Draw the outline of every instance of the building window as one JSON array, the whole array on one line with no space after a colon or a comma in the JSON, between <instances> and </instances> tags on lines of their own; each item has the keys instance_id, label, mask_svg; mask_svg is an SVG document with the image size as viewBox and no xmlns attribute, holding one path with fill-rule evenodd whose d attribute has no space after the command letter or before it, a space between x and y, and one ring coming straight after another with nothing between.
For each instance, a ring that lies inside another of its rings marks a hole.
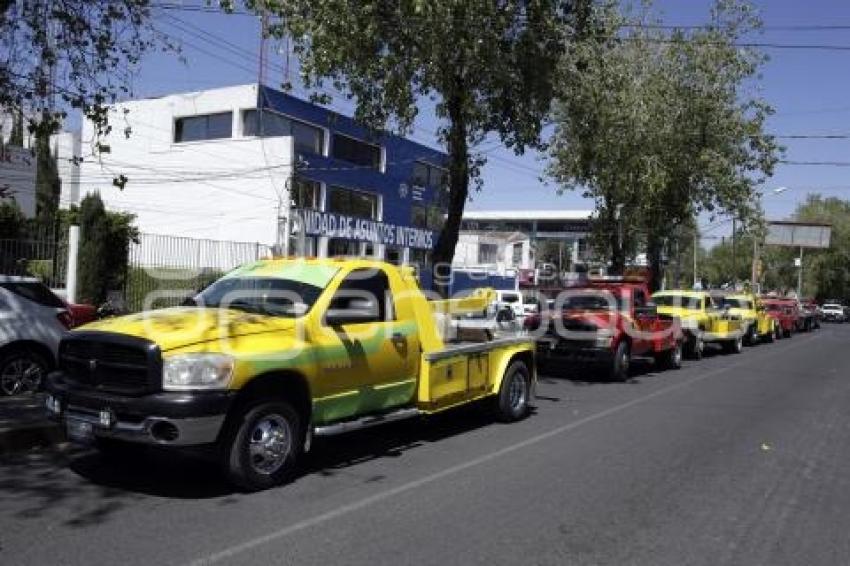
<instances>
[{"instance_id":1,"label":"building window","mask_svg":"<svg viewBox=\"0 0 850 566\"><path fill-rule=\"evenodd\" d=\"M341 160L361 166L370 168L381 171L381 147L339 134L333 134L332 139L332 157Z\"/></svg>"},{"instance_id":2,"label":"building window","mask_svg":"<svg viewBox=\"0 0 850 566\"><path fill-rule=\"evenodd\" d=\"M353 240L338 238L331 238L328 242L328 257L358 257L361 255L360 250L360 242Z\"/></svg>"},{"instance_id":3,"label":"building window","mask_svg":"<svg viewBox=\"0 0 850 566\"><path fill-rule=\"evenodd\" d=\"M174 141L177 143L183 142L230 138L232 135L232 112L225 112L206 115L181 117L175 120Z\"/></svg>"},{"instance_id":4,"label":"building window","mask_svg":"<svg viewBox=\"0 0 850 566\"><path fill-rule=\"evenodd\" d=\"M378 198L376 194L339 187L330 187L327 205L327 210L334 213L376 220L378 215Z\"/></svg>"},{"instance_id":5,"label":"building window","mask_svg":"<svg viewBox=\"0 0 850 566\"><path fill-rule=\"evenodd\" d=\"M523 254L523 247L522 243L514 243L512 251L512 266L518 266L522 264Z\"/></svg>"},{"instance_id":6,"label":"building window","mask_svg":"<svg viewBox=\"0 0 850 566\"><path fill-rule=\"evenodd\" d=\"M411 227L433 230L439 230L444 222L444 214L441 208L435 206L411 205Z\"/></svg>"},{"instance_id":7,"label":"building window","mask_svg":"<svg viewBox=\"0 0 850 566\"><path fill-rule=\"evenodd\" d=\"M412 184L416 186L437 189L441 189L448 186L448 170L423 162L414 162Z\"/></svg>"},{"instance_id":8,"label":"building window","mask_svg":"<svg viewBox=\"0 0 850 566\"><path fill-rule=\"evenodd\" d=\"M243 110L243 136L261 136L265 137L286 136L293 136L296 151L317 154L324 154L324 131L320 128L266 109L261 113L256 109Z\"/></svg>"},{"instance_id":9,"label":"building window","mask_svg":"<svg viewBox=\"0 0 850 566\"><path fill-rule=\"evenodd\" d=\"M478 262L484 264L497 263L498 259L498 245L490 243L479 243L478 256Z\"/></svg>"},{"instance_id":10,"label":"building window","mask_svg":"<svg viewBox=\"0 0 850 566\"><path fill-rule=\"evenodd\" d=\"M311 209L318 210L319 208L321 186L318 182L305 179L296 179L293 184L291 195L292 202L292 206L299 209Z\"/></svg>"}]
</instances>

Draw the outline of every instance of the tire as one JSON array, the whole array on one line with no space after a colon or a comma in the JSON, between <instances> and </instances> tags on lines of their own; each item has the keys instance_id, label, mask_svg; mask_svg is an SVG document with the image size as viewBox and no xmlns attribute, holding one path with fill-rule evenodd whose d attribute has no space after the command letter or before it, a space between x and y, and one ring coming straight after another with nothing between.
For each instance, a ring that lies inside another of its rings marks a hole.
<instances>
[{"instance_id":1,"label":"tire","mask_svg":"<svg viewBox=\"0 0 850 566\"><path fill-rule=\"evenodd\" d=\"M783 337L785 338L789 338L792 336L792 332L791 329L787 329L783 330Z\"/></svg>"},{"instance_id":2,"label":"tire","mask_svg":"<svg viewBox=\"0 0 850 566\"><path fill-rule=\"evenodd\" d=\"M11 348L0 357L0 395L11 396L36 392L42 388L47 373L51 366L47 359L37 351L23 347Z\"/></svg>"},{"instance_id":3,"label":"tire","mask_svg":"<svg viewBox=\"0 0 850 566\"><path fill-rule=\"evenodd\" d=\"M724 349L725 353L730 354L740 354L743 350L743 337L740 336L735 339L724 343Z\"/></svg>"},{"instance_id":4,"label":"tire","mask_svg":"<svg viewBox=\"0 0 850 566\"><path fill-rule=\"evenodd\" d=\"M757 327L756 329L757 323L752 323L754 324L749 325L747 332L745 336L744 341L747 346L753 346L757 344L758 340Z\"/></svg>"},{"instance_id":5,"label":"tire","mask_svg":"<svg viewBox=\"0 0 850 566\"><path fill-rule=\"evenodd\" d=\"M531 387L531 375L529 369L523 361L514 361L508 368L503 377L498 396L495 403L495 412L498 419L503 422L514 422L522 419L528 415L530 409Z\"/></svg>"},{"instance_id":6,"label":"tire","mask_svg":"<svg viewBox=\"0 0 850 566\"><path fill-rule=\"evenodd\" d=\"M618 345L613 357L609 370L609 379L612 381L623 382L627 381L629 377L630 357L630 349L629 344L625 341L621 341Z\"/></svg>"},{"instance_id":7,"label":"tire","mask_svg":"<svg viewBox=\"0 0 850 566\"><path fill-rule=\"evenodd\" d=\"M705 345L700 332L694 335L689 342L688 351L690 357L695 360L700 360L703 358Z\"/></svg>"},{"instance_id":8,"label":"tire","mask_svg":"<svg viewBox=\"0 0 850 566\"><path fill-rule=\"evenodd\" d=\"M775 340L775 335L776 331L774 326L769 332L763 336L763 340L768 343L773 343Z\"/></svg>"},{"instance_id":9,"label":"tire","mask_svg":"<svg viewBox=\"0 0 850 566\"><path fill-rule=\"evenodd\" d=\"M270 401L249 405L236 415L222 439L224 474L235 486L245 491L259 491L283 484L293 477L296 464L303 450L303 427L301 415L286 401Z\"/></svg>"},{"instance_id":10,"label":"tire","mask_svg":"<svg viewBox=\"0 0 850 566\"><path fill-rule=\"evenodd\" d=\"M784 338L784 333L780 325L777 323L775 327L775 336L777 340Z\"/></svg>"},{"instance_id":11,"label":"tire","mask_svg":"<svg viewBox=\"0 0 850 566\"><path fill-rule=\"evenodd\" d=\"M664 369L671 370L676 370L682 368L683 354L682 342L676 342L674 347L659 354L656 360L657 364Z\"/></svg>"}]
</instances>

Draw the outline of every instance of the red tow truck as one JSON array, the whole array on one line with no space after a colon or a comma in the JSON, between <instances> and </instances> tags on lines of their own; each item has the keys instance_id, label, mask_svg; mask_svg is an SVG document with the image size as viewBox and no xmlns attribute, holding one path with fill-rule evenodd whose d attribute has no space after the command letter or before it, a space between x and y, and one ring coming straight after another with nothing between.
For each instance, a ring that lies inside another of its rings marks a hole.
<instances>
[{"instance_id":1,"label":"red tow truck","mask_svg":"<svg viewBox=\"0 0 850 566\"><path fill-rule=\"evenodd\" d=\"M589 367L603 371L611 380L627 380L631 361L636 358L652 358L663 368L678 369L682 363L683 334L677 318L658 314L655 305L650 302L650 294L644 279L625 277L606 277L590 280L579 287L564 288L553 297L548 307L539 313L526 318L523 325L536 339L538 365L554 369L572 365Z\"/></svg>"},{"instance_id":2,"label":"red tow truck","mask_svg":"<svg viewBox=\"0 0 850 566\"><path fill-rule=\"evenodd\" d=\"M798 305L796 300L772 297L767 296L762 298L762 302L766 310L767 315L776 320L779 324L778 333L776 338L789 337L797 330L800 317Z\"/></svg>"}]
</instances>

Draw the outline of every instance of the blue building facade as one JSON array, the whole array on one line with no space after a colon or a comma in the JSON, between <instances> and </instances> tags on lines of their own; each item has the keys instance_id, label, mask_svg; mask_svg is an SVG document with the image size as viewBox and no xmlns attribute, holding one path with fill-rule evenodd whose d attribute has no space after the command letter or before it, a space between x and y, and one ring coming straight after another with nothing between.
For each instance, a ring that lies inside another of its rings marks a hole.
<instances>
[{"instance_id":1,"label":"blue building facade","mask_svg":"<svg viewBox=\"0 0 850 566\"><path fill-rule=\"evenodd\" d=\"M244 130L247 135L289 135L293 137L296 157L295 172L291 185L293 221L291 231L292 250L309 255L353 255L378 257L394 262L423 263L436 242L446 209L448 178L446 154L402 137L382 132L373 132L348 117L274 89L261 86L258 90L258 110L243 113Z\"/></svg>"}]
</instances>

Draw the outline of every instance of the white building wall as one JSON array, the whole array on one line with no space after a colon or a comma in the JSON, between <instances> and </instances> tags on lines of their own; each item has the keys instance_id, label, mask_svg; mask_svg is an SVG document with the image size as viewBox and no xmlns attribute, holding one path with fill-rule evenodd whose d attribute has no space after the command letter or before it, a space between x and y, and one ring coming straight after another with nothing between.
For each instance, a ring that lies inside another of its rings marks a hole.
<instances>
[{"instance_id":1,"label":"white building wall","mask_svg":"<svg viewBox=\"0 0 850 566\"><path fill-rule=\"evenodd\" d=\"M83 163L80 167L80 197L98 190L108 208L130 212L137 216L136 224L142 232L246 242L275 243L277 234L277 206L287 189L294 158L291 138L241 138L241 110L257 107L257 85L246 85L123 103L116 106L110 113L111 134L98 141L109 149L99 153L95 151L96 140L90 122L84 125L82 140ZM174 143L174 121L176 117L223 112L233 111L233 137L229 139ZM123 190L113 186L112 179L123 174L128 180Z\"/></svg>"},{"instance_id":2,"label":"white building wall","mask_svg":"<svg viewBox=\"0 0 850 566\"><path fill-rule=\"evenodd\" d=\"M81 155L81 132L62 132L51 137L51 144L52 150L57 160L57 169L61 182L60 207L66 207L72 203L80 202L80 166L73 161Z\"/></svg>"}]
</instances>

